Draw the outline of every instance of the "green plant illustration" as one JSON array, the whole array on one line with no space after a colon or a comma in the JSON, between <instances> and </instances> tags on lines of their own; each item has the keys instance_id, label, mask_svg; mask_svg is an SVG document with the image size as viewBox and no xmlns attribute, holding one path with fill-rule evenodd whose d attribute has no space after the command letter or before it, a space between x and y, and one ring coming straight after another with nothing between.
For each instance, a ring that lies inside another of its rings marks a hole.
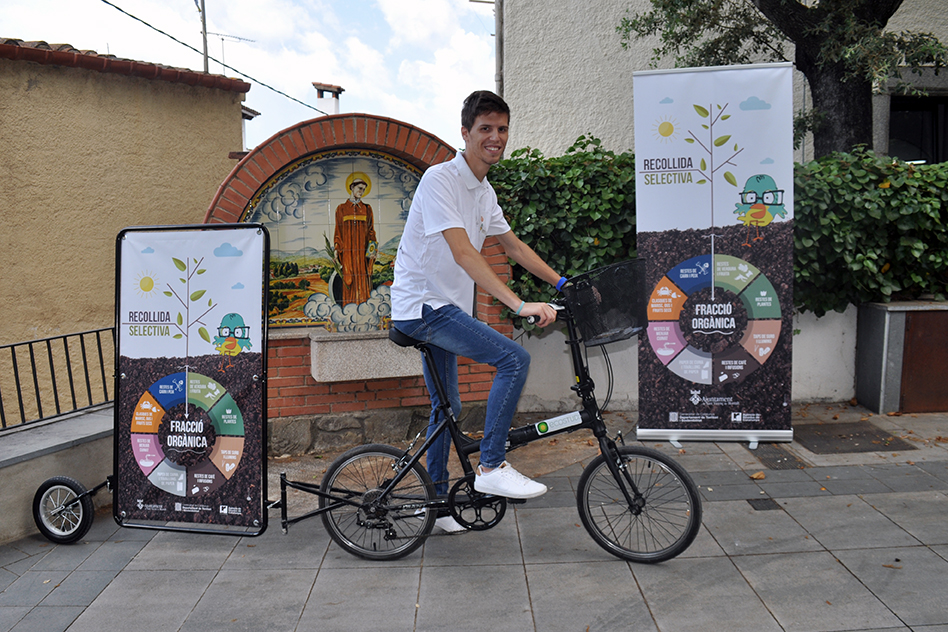
<instances>
[{"instance_id":1,"label":"green plant illustration","mask_svg":"<svg viewBox=\"0 0 948 632\"><path fill-rule=\"evenodd\" d=\"M687 143L700 146L708 156L700 158L697 172L701 177L696 184L710 184L711 200L711 226L714 227L714 180L717 172L729 165L736 166L733 160L744 150L735 142L732 150L721 149L730 144L731 134L715 135L715 125L729 119L731 115L725 113L729 104L712 106L716 111L712 118L712 110L695 103L692 107L700 117L709 121L701 124L702 129L707 130L706 140L702 140L694 131L688 130L689 136L683 140ZM722 176L726 182L734 187L738 187L737 179L731 171L724 171ZM720 151L730 152L726 158L720 159ZM716 149L719 154L716 161Z\"/></svg>"},{"instance_id":2,"label":"green plant illustration","mask_svg":"<svg viewBox=\"0 0 948 632\"><path fill-rule=\"evenodd\" d=\"M211 338L202 319L217 306L212 299L208 299L207 308L198 316L192 319L192 306L197 307L195 304L203 299L206 293L206 289L192 289L192 279L205 273L206 269L200 267L203 261L203 256L200 260L192 258L190 262L171 257L175 267L185 275L177 280L184 285L184 291L181 295L171 284L167 284L168 289L162 293L166 296L176 298L182 306L183 311L177 312L175 326L179 332L172 337L176 339L184 339L189 345L190 331L194 325L201 325L197 331L201 338L211 344ZM188 347L186 345L186 355L190 355Z\"/></svg>"}]
</instances>

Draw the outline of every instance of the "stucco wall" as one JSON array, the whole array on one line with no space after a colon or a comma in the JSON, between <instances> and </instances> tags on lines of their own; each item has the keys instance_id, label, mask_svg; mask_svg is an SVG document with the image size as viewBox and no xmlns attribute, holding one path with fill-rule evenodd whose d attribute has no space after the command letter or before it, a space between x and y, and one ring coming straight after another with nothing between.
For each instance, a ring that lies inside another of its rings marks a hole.
<instances>
[{"instance_id":1,"label":"stucco wall","mask_svg":"<svg viewBox=\"0 0 948 632\"><path fill-rule=\"evenodd\" d=\"M236 163L227 154L241 149L241 93L75 68L0 59L0 209L5 223L0 235L0 344L112 325L114 318L114 240L119 229L132 225L200 223L215 191Z\"/></svg>"},{"instance_id":2,"label":"stucco wall","mask_svg":"<svg viewBox=\"0 0 948 632\"><path fill-rule=\"evenodd\" d=\"M625 151L633 148L632 91L632 72L647 69L652 44L647 41L634 41L634 50L621 49L619 35L614 31L630 4L629 0L595 0L591 3L574 0L507 0L504 4L504 96L512 110L509 149L526 146L537 148L550 156L559 155L580 135L588 133L602 139L612 150Z\"/></svg>"}]
</instances>

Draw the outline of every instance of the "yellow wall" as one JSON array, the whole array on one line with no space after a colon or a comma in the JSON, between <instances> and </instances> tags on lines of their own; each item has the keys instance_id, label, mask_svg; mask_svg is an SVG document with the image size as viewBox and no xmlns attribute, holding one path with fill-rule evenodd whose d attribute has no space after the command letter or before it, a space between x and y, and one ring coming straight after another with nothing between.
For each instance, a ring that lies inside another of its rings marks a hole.
<instances>
[{"instance_id":1,"label":"yellow wall","mask_svg":"<svg viewBox=\"0 0 948 632\"><path fill-rule=\"evenodd\" d=\"M114 245L117 232L125 226L200 223L213 196L236 162L227 153L241 150L241 93L73 68L0 59L0 345L112 325L114 320Z\"/></svg>"}]
</instances>

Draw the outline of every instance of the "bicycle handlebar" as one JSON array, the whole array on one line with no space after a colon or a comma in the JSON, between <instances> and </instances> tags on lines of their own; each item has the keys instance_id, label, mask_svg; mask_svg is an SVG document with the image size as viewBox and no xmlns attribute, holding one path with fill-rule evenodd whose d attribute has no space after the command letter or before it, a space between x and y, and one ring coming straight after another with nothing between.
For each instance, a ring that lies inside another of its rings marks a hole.
<instances>
[{"instance_id":1,"label":"bicycle handlebar","mask_svg":"<svg viewBox=\"0 0 948 632\"><path fill-rule=\"evenodd\" d=\"M552 308L557 311L557 319L559 316L559 312L564 309L563 305L559 304L555 302L549 302L548 305ZM532 316L527 316L525 320L529 324L533 325L539 322L539 317L534 315L530 315Z\"/></svg>"}]
</instances>

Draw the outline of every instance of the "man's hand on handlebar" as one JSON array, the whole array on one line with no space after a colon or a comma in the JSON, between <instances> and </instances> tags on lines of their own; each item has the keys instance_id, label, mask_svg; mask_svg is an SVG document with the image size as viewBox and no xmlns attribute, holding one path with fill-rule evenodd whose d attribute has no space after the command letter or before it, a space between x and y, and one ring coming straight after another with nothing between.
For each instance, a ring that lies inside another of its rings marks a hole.
<instances>
[{"instance_id":1,"label":"man's hand on handlebar","mask_svg":"<svg viewBox=\"0 0 948 632\"><path fill-rule=\"evenodd\" d=\"M519 315L526 318L528 323L537 325L540 327L544 327L550 324L556 320L557 313L555 309L547 303L541 302L533 302L531 303L525 303L521 309Z\"/></svg>"}]
</instances>

